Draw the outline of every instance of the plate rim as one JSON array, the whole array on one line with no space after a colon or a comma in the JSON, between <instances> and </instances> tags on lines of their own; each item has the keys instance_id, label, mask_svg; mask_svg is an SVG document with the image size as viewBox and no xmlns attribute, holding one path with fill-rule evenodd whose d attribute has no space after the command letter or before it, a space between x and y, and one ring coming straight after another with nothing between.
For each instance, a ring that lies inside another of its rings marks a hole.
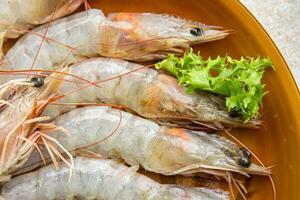
<instances>
[{"instance_id":1,"label":"plate rim","mask_svg":"<svg viewBox=\"0 0 300 200\"><path fill-rule=\"evenodd\" d=\"M263 26L258 20L250 11L243 3L238 0L237 2L244 11L246 11L254 21L263 31L270 41L272 46L274 47L276 51L279 55L281 59L285 65L284 67L288 70L289 77L292 79L293 85L295 86L299 99L300 97L300 88L298 86L294 76L293 75L289 66L283 55L279 49L274 41Z\"/></svg>"}]
</instances>

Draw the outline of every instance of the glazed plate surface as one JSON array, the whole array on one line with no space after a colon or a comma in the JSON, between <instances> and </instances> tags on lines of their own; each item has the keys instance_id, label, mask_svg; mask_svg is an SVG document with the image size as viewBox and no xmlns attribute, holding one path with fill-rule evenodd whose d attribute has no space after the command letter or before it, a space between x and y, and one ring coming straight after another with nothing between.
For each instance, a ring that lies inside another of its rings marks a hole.
<instances>
[{"instance_id":1,"label":"glazed plate surface","mask_svg":"<svg viewBox=\"0 0 300 200\"><path fill-rule=\"evenodd\" d=\"M173 14L194 20L200 21L206 24L219 25L227 29L234 30L234 33L227 38L219 41L203 44L194 47L194 50L199 50L204 57L222 55L228 54L236 58L243 56L256 56L258 55L271 58L277 71L267 70L264 79L268 93L264 98L262 112L262 118L265 124L258 130L252 130L238 129L230 131L259 156L266 166L275 165L273 171L277 192L277 199L286 199L293 200L300 199L300 193L299 191L300 181L300 101L299 92L297 88L286 63L271 39L255 19L238 1L208 0L187 0L183 1L179 0L167 0L161 1L145 0L141 1L135 0L101 0L101 1L91 1L92 6L102 9L105 13L126 11L129 12L152 12ZM272 190L267 178L258 177L254 177L248 189L250 200L272 199Z\"/></svg>"},{"instance_id":2,"label":"glazed plate surface","mask_svg":"<svg viewBox=\"0 0 300 200\"><path fill-rule=\"evenodd\" d=\"M234 30L233 34L225 39L218 41L194 46L194 51L200 50L202 56L207 57L227 54L235 58L242 56L256 56L269 57L272 61L276 69L275 71L270 69L266 71L264 78L266 89L269 93L265 96L263 103L262 114L263 126L258 130L251 130L239 129L231 130L231 133L238 138L260 157L266 166L270 166L274 165L273 171L273 175L277 191L277 199L281 200L284 199L295 200L300 199L300 115L300 95L286 63L276 47L270 38L253 16L238 1L232 0L162 0L164 1L152 0L91 0L90 2L92 7L102 9L105 14L112 12L151 12L172 14L209 24L223 26L225 29ZM248 188L249 199L254 200L267 200L272 199L272 191L271 186L267 178L254 176ZM163 182L173 182L174 178L168 178L151 174L152 177Z\"/></svg>"}]
</instances>

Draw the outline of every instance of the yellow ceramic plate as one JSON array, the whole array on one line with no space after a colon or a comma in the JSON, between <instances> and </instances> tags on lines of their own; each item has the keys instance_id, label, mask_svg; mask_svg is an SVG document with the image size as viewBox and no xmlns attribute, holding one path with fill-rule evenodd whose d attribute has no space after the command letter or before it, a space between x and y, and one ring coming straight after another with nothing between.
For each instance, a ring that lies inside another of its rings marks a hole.
<instances>
[{"instance_id":1,"label":"yellow ceramic plate","mask_svg":"<svg viewBox=\"0 0 300 200\"><path fill-rule=\"evenodd\" d=\"M153 12L175 14L184 17L202 22L206 24L220 25L228 29L234 30L233 34L224 40L200 45L193 49L200 50L202 55L206 56L229 55L238 58L241 56L255 56L259 55L269 57L276 67L276 71L268 70L265 74L264 82L266 83L266 88L269 92L265 97L263 102L262 117L264 124L262 128L258 130L234 130L233 133L260 157L263 162L268 166L275 165L273 172L277 191L277 198L293 200L300 199L300 116L300 100L299 93L286 63L278 50L270 38L264 30L251 14L237 1L229 0L137 0L103 0L91 2L92 6L102 9L105 13L122 11L135 12ZM272 190L267 178L254 177L248 189L249 193L249 199L265 200L272 199Z\"/></svg>"},{"instance_id":2,"label":"yellow ceramic plate","mask_svg":"<svg viewBox=\"0 0 300 200\"><path fill-rule=\"evenodd\" d=\"M234 30L234 33L224 40L214 42L200 45L193 49L201 51L202 56L230 55L237 58L241 56L255 56L259 55L269 57L276 67L276 71L268 70L265 74L264 82L266 83L266 88L269 92L265 97L263 102L262 117L264 123L263 127L258 130L233 130L232 133L236 136L258 155L266 166L275 165L273 172L275 182L277 190L277 198L280 199L296 200L300 199L300 116L300 100L299 93L286 63L271 39L260 25L255 19L238 1L232 0L122 0L90 0L92 6L103 10L105 14L112 12L126 11L131 12L153 12L173 14L202 22L206 24L219 25L229 29ZM272 190L267 178L258 177L254 177L248 189L249 193L248 198L254 200L262 200L272 199Z\"/></svg>"}]
</instances>

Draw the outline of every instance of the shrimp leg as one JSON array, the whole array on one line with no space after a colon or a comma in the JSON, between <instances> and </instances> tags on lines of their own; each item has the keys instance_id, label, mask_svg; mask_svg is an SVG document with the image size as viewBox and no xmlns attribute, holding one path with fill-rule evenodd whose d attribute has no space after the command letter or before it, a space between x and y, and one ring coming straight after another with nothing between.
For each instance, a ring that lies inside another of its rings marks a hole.
<instances>
[{"instance_id":1,"label":"shrimp leg","mask_svg":"<svg viewBox=\"0 0 300 200\"><path fill-rule=\"evenodd\" d=\"M0 109L0 177L7 175L17 167L23 164L32 151L34 145L38 139L36 129L43 131L43 127L50 128L48 127L55 128L52 124L38 124L50 119L45 116L41 117L40 115L43 111L48 103L55 99L55 91L61 82L59 79L62 79L62 75L57 74L53 79L43 79L40 77L35 77L30 80L13 80L0 86L0 96L1 100Z\"/></svg>"}]
</instances>

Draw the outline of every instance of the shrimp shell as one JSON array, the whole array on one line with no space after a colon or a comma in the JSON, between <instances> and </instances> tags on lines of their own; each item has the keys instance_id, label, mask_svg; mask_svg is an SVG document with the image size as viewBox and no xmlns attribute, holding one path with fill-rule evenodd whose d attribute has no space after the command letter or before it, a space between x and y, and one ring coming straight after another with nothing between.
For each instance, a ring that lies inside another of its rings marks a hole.
<instances>
[{"instance_id":1,"label":"shrimp shell","mask_svg":"<svg viewBox=\"0 0 300 200\"><path fill-rule=\"evenodd\" d=\"M176 79L168 75L159 73L155 70L148 68L144 66L116 59L98 58L87 60L77 63L70 67L68 73L88 80L92 82L98 82L100 87L91 86L87 87L86 82L80 83L78 79L74 77L68 77L58 90L61 95L73 91L60 100L60 103L104 103L122 105L144 117L152 119L162 124L190 128L221 129L224 127L242 127L255 128L261 123L257 120L253 120L246 123L239 117L231 117L226 108L224 99L216 95L204 92L200 92L196 94L187 94L184 87L179 86ZM45 115L54 117L71 109L71 106L50 106L45 110Z\"/></svg>"},{"instance_id":2,"label":"shrimp shell","mask_svg":"<svg viewBox=\"0 0 300 200\"><path fill-rule=\"evenodd\" d=\"M54 69L62 65L66 65L87 57L94 57L97 55L119 58L129 60L153 60L163 58L168 54L172 52L182 54L193 44L224 38L228 34L220 30L209 30L214 28L179 18L157 14L143 13L125 13L113 14L106 18L103 14L101 10L91 9L53 22L49 25L47 24L37 28L21 38L8 52L2 67L3 70L42 69ZM157 29L152 29L151 23L155 23L160 18L165 21L168 25L162 26L167 30ZM192 35L190 30L196 28L203 30L200 35ZM19 78L22 76L8 76L0 79L3 81Z\"/></svg>"},{"instance_id":3,"label":"shrimp shell","mask_svg":"<svg viewBox=\"0 0 300 200\"><path fill-rule=\"evenodd\" d=\"M166 175L193 175L201 173L206 173L221 176L225 176L224 171L228 171L240 173L245 175L250 174L268 175L270 172L262 167L252 163L248 168L239 166L238 160L243 156L239 154L239 148L232 142L223 137L213 134L208 134L204 132L187 130L179 128L169 128L164 126L160 126L152 121L144 119L129 113L108 107L102 106L93 106L76 109L59 117L53 122L56 126L61 127L69 133L69 137L59 131L49 132L48 135L55 139L70 152L76 153L76 151L85 148L100 155L109 157L120 161L124 161L132 166L139 165L149 171ZM40 156L36 152L30 156L28 162L17 171L27 170L42 164ZM214 172L220 170L219 174Z\"/></svg>"},{"instance_id":4,"label":"shrimp shell","mask_svg":"<svg viewBox=\"0 0 300 200\"><path fill-rule=\"evenodd\" d=\"M4 199L9 200L21 199L26 200L41 199L45 200L74 199L87 199L124 200L122 199L131 200L141 199L148 200L180 200L184 199L211 200L222 200L229 199L228 194L220 190L207 189L203 188L188 188L176 185L167 185L160 184L147 177L136 172L137 168L133 167L129 168L121 164L111 160L101 160L82 158L79 157L74 160L76 172L68 182L69 174L69 170L67 166L62 166L58 171L51 165L40 169L31 173L20 176L13 179L2 187L2 195Z\"/></svg>"}]
</instances>

